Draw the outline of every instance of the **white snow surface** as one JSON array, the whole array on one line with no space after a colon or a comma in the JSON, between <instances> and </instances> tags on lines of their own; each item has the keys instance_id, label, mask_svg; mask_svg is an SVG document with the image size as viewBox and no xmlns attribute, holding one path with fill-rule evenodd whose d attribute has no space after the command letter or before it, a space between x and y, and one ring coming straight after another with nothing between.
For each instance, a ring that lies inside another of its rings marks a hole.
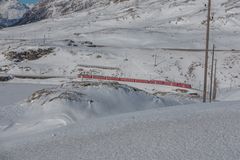
<instances>
[{"instance_id":1,"label":"white snow surface","mask_svg":"<svg viewBox=\"0 0 240 160\"><path fill-rule=\"evenodd\" d=\"M62 16L57 15L39 22L0 30L0 52L18 51L19 52L31 49L54 47L54 53L33 61L24 61L17 63L8 60L2 55L0 55L0 67L4 68L4 72L11 74L26 74L71 76L75 76L81 72L92 74L150 79L157 79L189 83L195 88L199 89L203 89L203 81L204 51L198 51L189 50L185 51L175 50L166 50L166 48L179 49L205 49L206 13L206 8L203 1L185 1L181 0L177 1L159 1L155 0L137 1L115 1L119 3L105 3L107 0L102 3L95 3L89 8L85 9ZM226 88L231 86L238 87L240 83L240 74L239 69L240 65L239 36L240 32L239 21L239 0L221 0L213 2L214 19L211 23L210 47L214 43L219 51L216 51L216 58L218 59L217 72L218 86L221 88ZM106 69L102 69L103 66L118 68L114 70ZM157 54L157 62L154 67L154 55ZM83 67L83 65L88 65L93 67ZM51 4L55 1L49 1ZM92 43L89 47L89 41Z\"/></svg>"},{"instance_id":2,"label":"white snow surface","mask_svg":"<svg viewBox=\"0 0 240 160\"><path fill-rule=\"evenodd\" d=\"M24 97L24 103L22 97L27 94L29 90L33 90L39 87L43 87L43 85L38 85L35 87L32 85L24 85L25 94L18 96L19 92L23 91L23 87L16 85L9 85L8 88L11 93L11 86L15 89L17 95L13 94L5 97L3 93L3 97L7 100L12 97L12 101L22 98L20 103L14 103L7 105L5 101L1 101L0 114L0 132L1 136L18 135L18 134L44 131L52 128L56 128L75 123L79 123L86 119L93 119L101 117L145 110L155 108L171 106L180 104L177 100L173 100L169 98L161 98L152 95L144 91L124 85L116 83L83 82L72 82L56 87L42 89L35 92L28 98ZM1 86L0 89L6 89L6 86Z\"/></svg>"},{"instance_id":3,"label":"white snow surface","mask_svg":"<svg viewBox=\"0 0 240 160\"><path fill-rule=\"evenodd\" d=\"M240 129L239 125L240 119L240 101L231 101L208 104L197 103L188 105L178 105L177 100L156 97L138 89L115 83L83 82L72 82L57 86L48 87L42 84L21 84L9 83L1 84L0 89L6 90L10 89L8 93L1 92L1 98L10 101L6 107L1 99L0 112L0 159L7 159L16 160L21 159L28 160L46 159L44 160L64 159L74 160L81 159L93 160L98 159L139 159L173 160L198 159L224 159L235 160L240 158L239 150L240 138ZM38 89L39 88L47 88L36 92L27 99L22 97L27 93ZM22 91L24 94L11 94L11 89L18 93ZM23 99L20 102L16 103L19 99ZM235 96L239 95L234 91ZM228 93L228 98L232 94Z\"/></svg>"},{"instance_id":4,"label":"white snow surface","mask_svg":"<svg viewBox=\"0 0 240 160\"><path fill-rule=\"evenodd\" d=\"M40 89L49 87L55 85L49 85L39 84L33 85L35 84L17 83L0 83L0 94L1 92L0 100L0 107L5 106L17 104L20 100L21 101L26 98L34 92Z\"/></svg>"},{"instance_id":5,"label":"white snow surface","mask_svg":"<svg viewBox=\"0 0 240 160\"><path fill-rule=\"evenodd\" d=\"M156 97L149 93L170 92L177 88L140 84L117 85L111 83L77 87L70 83L36 92L39 89L46 88L45 84L57 84L71 80L65 79L39 80L15 79L10 83L0 83L0 159L19 160L17 159L32 160L43 159L50 160L61 159L66 160L85 159L89 160L104 159L138 159L174 160L199 159L210 160L214 159L231 160L240 159L240 97L239 87L240 81L240 49L238 44L240 31L239 22L239 0L221 0L213 2L214 19L211 24L211 42L210 47L213 43L217 46L216 57L218 59L217 70L218 88L236 88L231 91L227 89L219 92L218 103L181 105L183 100L179 101L177 97L165 98ZM75 77L80 73L136 78L166 80L189 83L196 89L202 89L204 57L204 51L194 51L190 49L203 49L205 44L205 27L206 9L203 1L185 0L166 0L162 1L154 0L129 0L123 1L111 1L111 3L96 3L75 13L70 9L70 14L62 16L58 11L62 11L61 5L56 8L54 2L49 9L53 14L50 18L39 22L0 30L0 54L0 69L0 73L7 74L46 76ZM6 54L13 51L17 53L26 53L40 48L54 48L54 52L35 60L15 61L7 58ZM157 63L154 67L154 54L157 54ZM129 86L141 88L149 92L140 91ZM34 83L15 85L15 83L32 82ZM59 4L65 1L59 0ZM170 50L166 48L171 48L177 50ZM35 93L27 99L34 92Z\"/></svg>"},{"instance_id":6,"label":"white snow surface","mask_svg":"<svg viewBox=\"0 0 240 160\"><path fill-rule=\"evenodd\" d=\"M26 135L22 135L5 137L0 137L0 159L9 159L13 160L17 159L32 160L42 159L51 160L57 159L61 160L73 160L82 159L91 160L100 159L104 160L111 159L134 159L143 160L147 159L152 160L172 160L201 159L208 160L217 159L222 160L226 159L231 160L235 160L240 158L240 125L240 101L227 102L170 107L151 110L101 118L94 120L87 120L60 128L38 133L31 132Z\"/></svg>"},{"instance_id":7,"label":"white snow surface","mask_svg":"<svg viewBox=\"0 0 240 160\"><path fill-rule=\"evenodd\" d=\"M220 101L236 101L240 100L240 89L236 88L229 88L220 90L219 91L218 95L219 94L217 99Z\"/></svg>"}]
</instances>

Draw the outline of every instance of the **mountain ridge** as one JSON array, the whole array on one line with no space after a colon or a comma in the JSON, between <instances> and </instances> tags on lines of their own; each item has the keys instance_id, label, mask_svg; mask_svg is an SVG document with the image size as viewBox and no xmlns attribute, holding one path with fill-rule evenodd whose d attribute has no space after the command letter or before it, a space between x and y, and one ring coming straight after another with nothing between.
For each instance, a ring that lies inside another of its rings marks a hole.
<instances>
[{"instance_id":1,"label":"mountain ridge","mask_svg":"<svg viewBox=\"0 0 240 160\"><path fill-rule=\"evenodd\" d=\"M0 0L0 26L5 27L13 25L25 14L29 8L24 4L17 0Z\"/></svg>"},{"instance_id":2,"label":"mountain ridge","mask_svg":"<svg viewBox=\"0 0 240 160\"><path fill-rule=\"evenodd\" d=\"M207 9L206 4L203 2L192 0L178 0L180 1L170 0L165 1L149 0L145 1L141 0L105 0L101 1L95 0L68 0L70 1L62 0L42 0L26 13L24 15L21 19L18 24L20 25L34 22L50 18L54 18L86 10L86 12L96 12L96 16L103 13L101 8L109 9L112 11L108 14L115 14L122 11L129 12L131 17L141 17L141 15L136 15L137 11L140 14L155 12L162 16L158 17L159 21L166 15L171 16L169 23L173 23L177 24L182 23L186 24L190 23L200 25L205 24L206 15L205 13ZM240 0L220 0L217 2L213 3L212 14L215 22L220 23L220 25L226 25L226 23L231 23L235 24L240 22L239 16L240 12L238 9L240 6ZM118 9L114 10L118 4L119 7Z\"/></svg>"}]
</instances>

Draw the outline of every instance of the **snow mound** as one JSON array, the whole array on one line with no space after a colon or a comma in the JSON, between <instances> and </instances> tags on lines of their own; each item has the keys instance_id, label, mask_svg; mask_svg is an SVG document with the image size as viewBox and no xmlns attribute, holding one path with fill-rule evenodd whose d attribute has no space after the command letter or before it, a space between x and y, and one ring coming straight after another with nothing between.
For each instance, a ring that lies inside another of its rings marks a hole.
<instances>
[{"instance_id":1,"label":"snow mound","mask_svg":"<svg viewBox=\"0 0 240 160\"><path fill-rule=\"evenodd\" d=\"M32 94L32 96L28 98L27 103L29 106L42 108L43 111L51 113L53 112L66 111L72 115L71 119L83 119L93 117L99 117L111 115L136 111L154 108L169 106L173 105L177 105L178 103L174 101L165 101L165 100L138 89L117 83L91 82L72 82L70 83L64 84L59 87L47 89L40 90Z\"/></svg>"},{"instance_id":2,"label":"snow mound","mask_svg":"<svg viewBox=\"0 0 240 160\"><path fill-rule=\"evenodd\" d=\"M108 116L113 115L150 109L175 105L180 104L177 102L172 100L160 98L138 89L124 85L116 83L88 82L70 82L57 87L39 90L32 94L17 110L21 110L20 114L17 119L13 120L14 119L8 120L9 124L4 124L2 131L15 134L20 132L29 133L59 127L78 122L79 123L84 123L83 120Z\"/></svg>"},{"instance_id":3,"label":"snow mound","mask_svg":"<svg viewBox=\"0 0 240 160\"><path fill-rule=\"evenodd\" d=\"M106 160L121 159L154 160L171 160L202 159L207 160L211 159L224 160L235 160L239 159L240 131L239 125L240 119L240 102L222 102L220 103L204 104L170 107L138 112L103 118L97 120L79 124L79 123L42 133L39 133L27 136L25 135L13 137L0 137L0 159L6 159L17 160L21 159L28 160L37 159L52 160L56 159L61 160L70 160L85 159L89 160L102 159Z\"/></svg>"}]
</instances>

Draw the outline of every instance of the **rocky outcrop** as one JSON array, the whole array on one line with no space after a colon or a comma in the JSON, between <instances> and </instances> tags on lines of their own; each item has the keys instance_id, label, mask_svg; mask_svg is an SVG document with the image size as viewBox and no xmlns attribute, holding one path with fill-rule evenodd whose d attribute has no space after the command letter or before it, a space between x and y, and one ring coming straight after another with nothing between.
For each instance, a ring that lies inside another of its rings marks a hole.
<instances>
[{"instance_id":1,"label":"rocky outcrop","mask_svg":"<svg viewBox=\"0 0 240 160\"><path fill-rule=\"evenodd\" d=\"M6 59L11 60L9 61L20 62L26 60L36 60L44 56L48 55L53 52L54 49L52 48L43 49L39 48L38 50L34 50L30 49L25 51L17 52L19 51L12 51L4 52L3 55L4 55Z\"/></svg>"}]
</instances>

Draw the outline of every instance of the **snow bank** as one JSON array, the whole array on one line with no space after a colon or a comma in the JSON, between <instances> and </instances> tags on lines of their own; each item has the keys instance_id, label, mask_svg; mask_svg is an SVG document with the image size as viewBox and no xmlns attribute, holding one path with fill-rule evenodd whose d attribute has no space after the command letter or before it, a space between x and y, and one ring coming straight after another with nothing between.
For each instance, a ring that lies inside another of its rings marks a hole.
<instances>
[{"instance_id":1,"label":"snow bank","mask_svg":"<svg viewBox=\"0 0 240 160\"><path fill-rule=\"evenodd\" d=\"M20 83L0 83L0 107L11 105L16 105L18 102L23 100L34 92L42 88L52 87L55 85L38 84L41 82L37 82L37 84L26 84L26 81L24 81Z\"/></svg>"},{"instance_id":2,"label":"snow bank","mask_svg":"<svg viewBox=\"0 0 240 160\"><path fill-rule=\"evenodd\" d=\"M223 89L219 90L219 94L217 98L219 101L240 101L240 88L234 88L236 89L230 88L228 89Z\"/></svg>"},{"instance_id":3,"label":"snow bank","mask_svg":"<svg viewBox=\"0 0 240 160\"><path fill-rule=\"evenodd\" d=\"M198 159L210 160L215 159L222 160L226 159L231 160L235 160L240 158L239 152L240 144L240 130L239 126L240 120L240 102L220 102L222 103L192 105L184 106L168 107L150 110L142 112L137 112L121 115L107 117L75 124L54 130L48 131L44 133L39 133L27 136L10 137L0 138L0 159L22 159L26 160L39 159L52 160L56 159L71 160L83 159L92 160L99 159L108 160L116 159L161 160L175 160Z\"/></svg>"},{"instance_id":4,"label":"snow bank","mask_svg":"<svg viewBox=\"0 0 240 160\"><path fill-rule=\"evenodd\" d=\"M113 115L150 109L175 105L179 104L178 102L173 100L160 98L138 89L124 85L116 83L81 82L73 82L71 83L67 83L57 87L39 90L31 95L21 106L3 107L0 110L6 112L11 108L11 112L6 118L3 113L2 121L7 122L2 124L3 135L15 134L25 132L39 132L48 129L59 127L89 119L103 117Z\"/></svg>"}]
</instances>

